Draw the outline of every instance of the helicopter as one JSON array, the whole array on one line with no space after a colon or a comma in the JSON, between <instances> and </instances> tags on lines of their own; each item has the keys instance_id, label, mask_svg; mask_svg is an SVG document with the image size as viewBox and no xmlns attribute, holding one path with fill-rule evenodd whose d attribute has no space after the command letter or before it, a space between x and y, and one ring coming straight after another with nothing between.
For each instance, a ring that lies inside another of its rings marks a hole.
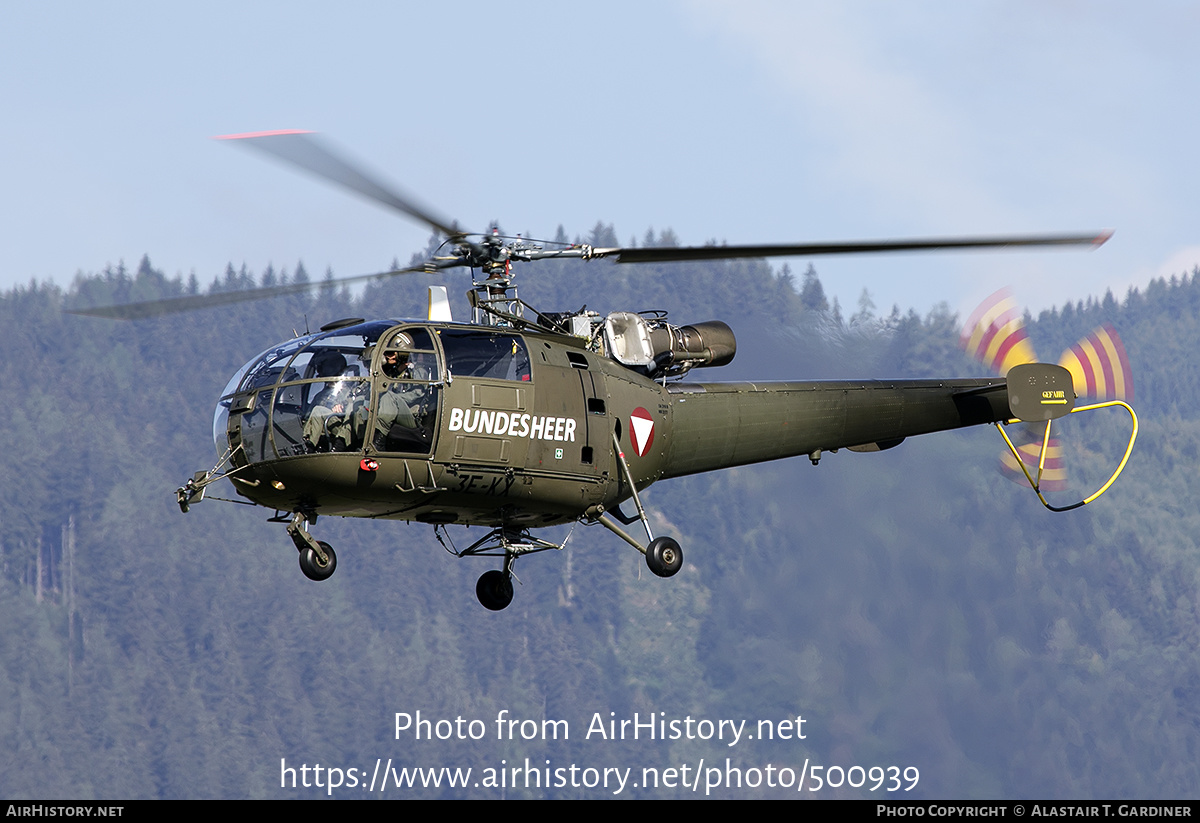
<instances>
[{"instance_id":1,"label":"helicopter","mask_svg":"<svg viewBox=\"0 0 1200 823\"><path fill-rule=\"evenodd\" d=\"M212 430L219 460L175 489L176 501L185 514L218 480L228 480L242 499L275 512L268 520L285 525L304 575L315 582L331 577L338 563L334 547L312 534L319 515L399 520L427 524L453 555L502 557L475 585L479 603L494 612L513 601L513 563L525 554L564 549L571 535L556 543L535 533L545 527L597 522L643 555L651 573L672 577L683 567L683 547L671 536L655 536L640 494L660 480L788 457L805 456L816 466L825 453L890 450L912 436L982 424L1045 423L1047 443L1051 421L1098 406L1077 406L1072 371L1051 363L1021 363L1001 378L766 382L692 382L691 370L726 365L736 354L735 332L720 319L677 325L662 311L542 312L518 298L513 267L550 259L608 260L632 263L958 249L1102 245L1111 233L734 246L606 248L470 233L337 153L309 131L272 131L217 138L253 148L421 222L445 239L437 254L417 265L335 282L469 268L471 322L454 322L444 286L431 286L427 318L345 318L271 347L246 362L228 381L217 402ZM133 319L299 292L309 284L287 285L77 310L78 314ZM1101 491L1070 507L1052 507L1039 491L1040 469L1025 474L1045 506L1057 512L1089 503L1110 487L1128 459L1138 425L1132 409L1119 400L1133 418L1134 434L1117 470ZM484 535L462 549L452 544L449 525L484 527Z\"/></svg>"}]
</instances>

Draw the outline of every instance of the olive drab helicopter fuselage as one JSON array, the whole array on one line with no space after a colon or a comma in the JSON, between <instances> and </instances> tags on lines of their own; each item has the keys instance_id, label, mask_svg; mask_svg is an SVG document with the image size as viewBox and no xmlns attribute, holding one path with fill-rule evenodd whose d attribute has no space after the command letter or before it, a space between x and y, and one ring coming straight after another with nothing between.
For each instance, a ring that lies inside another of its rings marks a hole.
<instances>
[{"instance_id":1,"label":"olive drab helicopter fuselage","mask_svg":"<svg viewBox=\"0 0 1200 823\"><path fill-rule=\"evenodd\" d=\"M459 554L503 554L506 568L481 577L480 598L490 609L504 606L511 597L510 565L521 553L562 547L533 537L529 530L583 520L599 522L642 551L654 573L668 577L680 568L683 550L671 537L654 537L638 500L637 515L625 516L619 505L660 479L803 454L816 464L825 450L874 451L895 446L907 436L1013 418L1007 382L1003 379L744 383L659 382L605 354L589 350L587 338L483 326L409 321L347 321L269 349L246 365L231 380L217 406L213 435L223 463L178 491L185 510L200 487L218 476L228 477L240 495L283 514L310 579L325 579L337 563L331 547L312 538L306 528L319 514L491 527L486 537ZM721 323L685 327L693 338L716 337L724 361L732 357L732 333ZM1040 366L1035 378L1046 386L1069 387L1070 377L1059 366ZM619 319L641 339L653 339L643 318L627 315ZM613 334L611 316L601 337L630 357L629 341ZM644 545L611 519L644 525L648 542ZM712 359L712 346L705 346L697 359Z\"/></svg>"},{"instance_id":2,"label":"olive drab helicopter fuselage","mask_svg":"<svg viewBox=\"0 0 1200 823\"><path fill-rule=\"evenodd\" d=\"M826 451L881 451L915 435L1013 419L1047 423L1077 410L1071 372L1056 364L1018 364L1002 379L693 383L691 370L730 363L737 349L733 331L720 320L674 326L663 312L541 313L517 298L512 264L554 258L609 259L622 263L1014 246L1099 245L1104 234L775 245L636 249L542 244L494 235L470 235L350 164L302 131L237 135L237 139L420 221L446 237L449 252L407 269L345 280L467 267L480 273L469 293L473 323L451 322L444 287L431 287L428 319L344 320L272 347L241 367L222 392L213 422L218 463L195 475L175 492L182 511L202 500L213 483L226 478L242 498L275 511L271 520L285 524L306 576L319 581L332 575L338 562L333 547L309 533L320 515L393 519L429 524L453 554L503 557L503 565L482 575L475 590L482 605L496 611L510 604L513 562L522 555L565 547L534 535L539 527L597 522L644 554L651 572L669 578L683 565L681 545L668 535L655 537L638 493L659 480L804 454L816 465ZM301 291L307 285L292 285L77 310L86 314L129 319ZM485 534L466 548L453 547L446 526L483 526Z\"/></svg>"}]
</instances>

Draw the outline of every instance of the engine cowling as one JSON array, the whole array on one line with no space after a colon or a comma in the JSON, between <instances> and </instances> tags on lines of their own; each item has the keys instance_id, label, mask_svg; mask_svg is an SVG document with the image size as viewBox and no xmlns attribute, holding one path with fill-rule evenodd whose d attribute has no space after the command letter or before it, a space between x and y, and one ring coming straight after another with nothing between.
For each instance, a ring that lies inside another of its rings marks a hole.
<instances>
[{"instance_id":1,"label":"engine cowling","mask_svg":"<svg viewBox=\"0 0 1200 823\"><path fill-rule=\"evenodd\" d=\"M609 356L626 366L652 377L681 374L694 367L722 366L732 361L736 352L736 340L732 329L722 321L708 321L685 326L674 326L659 318L650 318L631 312L615 312L608 315L604 322L604 337Z\"/></svg>"}]
</instances>

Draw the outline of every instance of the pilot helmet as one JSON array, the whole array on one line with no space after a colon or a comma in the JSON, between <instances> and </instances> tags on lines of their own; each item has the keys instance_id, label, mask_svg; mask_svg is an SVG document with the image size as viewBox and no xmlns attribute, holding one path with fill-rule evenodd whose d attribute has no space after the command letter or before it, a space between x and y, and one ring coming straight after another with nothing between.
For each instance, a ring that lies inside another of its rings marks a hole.
<instances>
[{"instance_id":1,"label":"pilot helmet","mask_svg":"<svg viewBox=\"0 0 1200 823\"><path fill-rule=\"evenodd\" d=\"M396 356L395 364L398 366L404 366L408 363L413 345L412 337L404 332L400 332L394 336L388 344L384 354L385 361L391 357Z\"/></svg>"},{"instance_id":2,"label":"pilot helmet","mask_svg":"<svg viewBox=\"0 0 1200 823\"><path fill-rule=\"evenodd\" d=\"M334 350L323 350L315 353L310 364L310 369L313 377L328 377L341 375L346 368L347 362L345 356Z\"/></svg>"}]
</instances>

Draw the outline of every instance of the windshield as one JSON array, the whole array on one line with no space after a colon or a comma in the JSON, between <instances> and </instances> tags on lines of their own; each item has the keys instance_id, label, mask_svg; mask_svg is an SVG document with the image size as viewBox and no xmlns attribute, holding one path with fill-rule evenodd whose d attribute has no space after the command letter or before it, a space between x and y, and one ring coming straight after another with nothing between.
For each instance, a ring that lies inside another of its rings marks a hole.
<instances>
[{"instance_id":1,"label":"windshield","mask_svg":"<svg viewBox=\"0 0 1200 823\"><path fill-rule=\"evenodd\" d=\"M214 421L214 439L221 454L227 447L239 452L236 462L253 462L314 453L371 450L429 454L434 440L443 376L434 337L426 327L397 328L394 321L374 321L290 341L265 351L234 374L218 404Z\"/></svg>"},{"instance_id":2,"label":"windshield","mask_svg":"<svg viewBox=\"0 0 1200 823\"><path fill-rule=\"evenodd\" d=\"M219 455L229 448L243 447L250 463L282 455L305 453L305 425L312 409L331 401L335 393L349 398L350 394L369 392L369 362L362 357L395 321L374 321L328 332L296 338L268 349L247 363L231 378L218 402L214 417L214 440ZM273 406L278 412L273 422L271 413Z\"/></svg>"}]
</instances>

